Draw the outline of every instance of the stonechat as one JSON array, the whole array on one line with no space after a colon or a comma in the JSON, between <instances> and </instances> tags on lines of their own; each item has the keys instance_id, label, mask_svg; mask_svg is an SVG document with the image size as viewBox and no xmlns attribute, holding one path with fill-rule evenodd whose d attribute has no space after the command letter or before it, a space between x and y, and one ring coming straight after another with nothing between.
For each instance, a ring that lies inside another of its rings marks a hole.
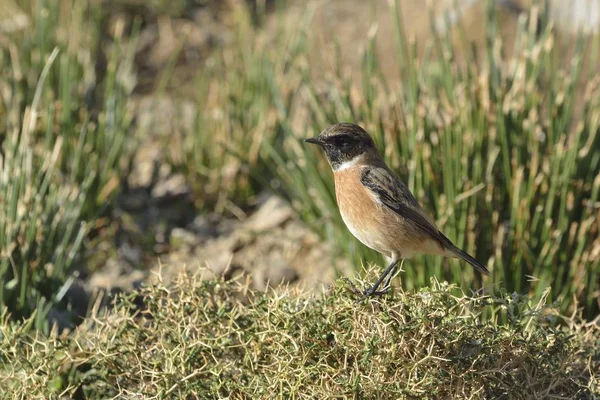
<instances>
[{"instance_id":1,"label":"stonechat","mask_svg":"<svg viewBox=\"0 0 600 400\"><path fill-rule=\"evenodd\" d=\"M354 236L365 245L384 255L390 263L373 286L362 292L366 296L379 295L387 292L390 287L390 282L398 267L399 260L409 258L415 254L431 254L463 259L483 274L489 275L487 268L469 254L455 246L445 235L438 230L432 218L427 215L405 184L394 174L381 158L370 135L358 125L347 123L340 123L329 126L314 138L306 139L305 142L316 144L323 148L334 173L335 189L337 202L343 221Z\"/></svg>"}]
</instances>

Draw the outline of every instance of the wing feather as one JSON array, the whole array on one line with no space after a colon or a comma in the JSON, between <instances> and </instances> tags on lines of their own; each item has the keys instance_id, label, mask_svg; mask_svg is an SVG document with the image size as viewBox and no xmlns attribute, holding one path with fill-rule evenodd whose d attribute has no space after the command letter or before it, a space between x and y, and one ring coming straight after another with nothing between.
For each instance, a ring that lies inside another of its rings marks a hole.
<instances>
[{"instance_id":1,"label":"wing feather","mask_svg":"<svg viewBox=\"0 0 600 400\"><path fill-rule=\"evenodd\" d=\"M381 203L403 218L416 229L436 241L444 249L448 250L457 256L461 258L483 273L488 275L489 273L486 267L467 253L457 247L442 233L437 228L429 219L425 212L403 182L398 178L386 167L368 167L363 170L361 177L361 183L372 192Z\"/></svg>"},{"instance_id":2,"label":"wing feather","mask_svg":"<svg viewBox=\"0 0 600 400\"><path fill-rule=\"evenodd\" d=\"M448 248L453 246L450 240L437 229L430 221L427 217L424 211L405 185L390 171L386 168L380 167L365 168L361 176L361 183L375 194L381 203L405 219L412 225L428 236L435 240L444 248Z\"/></svg>"}]
</instances>

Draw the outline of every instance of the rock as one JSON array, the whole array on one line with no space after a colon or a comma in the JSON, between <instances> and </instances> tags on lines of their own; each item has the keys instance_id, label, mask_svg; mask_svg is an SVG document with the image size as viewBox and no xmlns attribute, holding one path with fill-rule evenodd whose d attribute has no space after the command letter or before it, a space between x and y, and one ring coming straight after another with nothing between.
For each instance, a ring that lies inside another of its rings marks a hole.
<instances>
[{"instance_id":1,"label":"rock","mask_svg":"<svg viewBox=\"0 0 600 400\"><path fill-rule=\"evenodd\" d=\"M281 254L278 254L273 257L264 261L263 267L256 270L253 275L254 279L254 287L260 290L263 290L269 287L275 287L296 282L299 278L297 271L283 258Z\"/></svg>"},{"instance_id":2,"label":"rock","mask_svg":"<svg viewBox=\"0 0 600 400\"><path fill-rule=\"evenodd\" d=\"M232 261L234 254L231 248L231 244L229 240L218 239L216 240L210 241L203 247L198 249L194 254L198 263L203 266L205 266L213 272L217 276L221 276L229 266Z\"/></svg>"},{"instance_id":3,"label":"rock","mask_svg":"<svg viewBox=\"0 0 600 400\"><path fill-rule=\"evenodd\" d=\"M272 196L260 207L258 211L249 218L244 225L248 229L255 232L261 232L269 230L286 222L294 216L294 212L282 198L276 196Z\"/></svg>"},{"instance_id":4,"label":"rock","mask_svg":"<svg viewBox=\"0 0 600 400\"><path fill-rule=\"evenodd\" d=\"M95 292L99 290L109 292L117 292L119 291L130 292L137 288L147 276L147 272L141 270L133 269L127 271L127 268L122 267L122 263L120 263L116 260L109 260L106 266L101 270L92 274L87 283L88 290L91 292Z\"/></svg>"},{"instance_id":5,"label":"rock","mask_svg":"<svg viewBox=\"0 0 600 400\"><path fill-rule=\"evenodd\" d=\"M239 220L230 218L221 218L217 225L216 224L216 229L218 236L225 236L233 234L236 230L240 229L241 223Z\"/></svg>"},{"instance_id":6,"label":"rock","mask_svg":"<svg viewBox=\"0 0 600 400\"><path fill-rule=\"evenodd\" d=\"M172 197L183 196L188 194L192 191L186 181L185 177L181 174L177 173L170 176L166 179L157 182L152 189L151 194L154 199L162 198L167 197Z\"/></svg>"},{"instance_id":7,"label":"rock","mask_svg":"<svg viewBox=\"0 0 600 400\"><path fill-rule=\"evenodd\" d=\"M181 247L192 248L199 244L200 240L201 240L195 232L189 231L183 228L173 228L171 231L170 242L171 246L177 248Z\"/></svg>"},{"instance_id":8,"label":"rock","mask_svg":"<svg viewBox=\"0 0 600 400\"><path fill-rule=\"evenodd\" d=\"M141 188L147 188L151 187L158 173L159 163L161 156L161 150L159 144L146 144L137 149L132 162L132 169L127 178L128 187L132 189Z\"/></svg>"}]
</instances>

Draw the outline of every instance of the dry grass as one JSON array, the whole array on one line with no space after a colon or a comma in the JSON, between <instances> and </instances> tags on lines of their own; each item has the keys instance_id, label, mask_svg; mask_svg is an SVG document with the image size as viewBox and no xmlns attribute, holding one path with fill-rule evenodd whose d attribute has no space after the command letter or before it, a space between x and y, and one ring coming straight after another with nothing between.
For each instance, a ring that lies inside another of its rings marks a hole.
<instances>
[{"instance_id":1,"label":"dry grass","mask_svg":"<svg viewBox=\"0 0 600 400\"><path fill-rule=\"evenodd\" d=\"M0 348L2 391L16 398L69 396L79 398L264 398L573 398L586 399L600 394L600 330L597 324L566 320L568 328L555 326L558 318L553 310L523 296L507 294L501 297L453 295L449 285L432 280L432 286L415 293L399 291L388 297L358 303L342 281L337 282L330 292L318 299L297 293L269 294L251 292L245 284L237 282L201 281L189 276L182 276L171 286L156 285L119 300L113 313L91 319L70 336L47 338L4 320ZM502 326L479 317L487 307L506 314L510 323Z\"/></svg>"}]
</instances>

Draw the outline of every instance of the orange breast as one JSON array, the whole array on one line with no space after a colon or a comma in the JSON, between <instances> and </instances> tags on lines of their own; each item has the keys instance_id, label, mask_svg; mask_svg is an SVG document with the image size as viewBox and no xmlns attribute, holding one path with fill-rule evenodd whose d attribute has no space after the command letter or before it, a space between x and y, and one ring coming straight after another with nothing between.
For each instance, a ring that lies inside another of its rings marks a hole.
<instances>
[{"instance_id":1,"label":"orange breast","mask_svg":"<svg viewBox=\"0 0 600 400\"><path fill-rule=\"evenodd\" d=\"M346 225L353 235L364 244L388 257L410 258L414 253L430 253L437 254L442 251L438 244L430 239L414 228L412 224L378 201L375 197L360 181L362 170L361 165L334 172L336 196L341 215Z\"/></svg>"},{"instance_id":2,"label":"orange breast","mask_svg":"<svg viewBox=\"0 0 600 400\"><path fill-rule=\"evenodd\" d=\"M383 254L388 257L392 257L393 245L388 237L389 233L389 226L386 227L386 214L382 207L362 184L360 181L361 173L361 167L355 167L334 173L335 181L336 196L341 215L347 227L357 239L367 246Z\"/></svg>"}]
</instances>

